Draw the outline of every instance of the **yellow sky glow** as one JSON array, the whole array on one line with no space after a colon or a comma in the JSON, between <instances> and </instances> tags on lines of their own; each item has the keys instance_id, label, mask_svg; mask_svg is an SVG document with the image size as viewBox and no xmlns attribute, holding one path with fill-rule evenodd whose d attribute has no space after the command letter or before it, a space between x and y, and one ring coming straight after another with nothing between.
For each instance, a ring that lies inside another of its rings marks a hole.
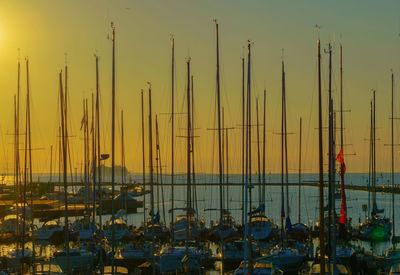
<instances>
[{"instance_id":1,"label":"yellow sky glow","mask_svg":"<svg viewBox=\"0 0 400 275\"><path fill-rule=\"evenodd\" d=\"M196 149L196 171L201 172L217 172L217 156L215 131L206 130L215 127L215 30L213 19L217 18L220 25L221 69L221 98L225 113L225 126L236 128L229 133L230 173L241 172L241 58L248 39L253 41L252 86L254 120L256 97L261 103L264 87L267 91L267 172L280 172L280 130L281 60L283 47L285 53L287 88L288 131L295 134L288 136L289 172L295 172L298 166L298 126L300 115L303 119L303 167L307 173L318 169L317 124L316 42L318 35L315 24L321 25L320 33L323 49L332 41L334 51L333 60L333 94L337 111L339 100L339 43L344 45L344 77L345 109L352 112L345 112L345 149L348 172L368 171L369 102L372 96L371 89L377 89L378 160L377 169L383 171L390 170L389 139L390 69L394 70L396 93L400 93L400 75L399 0L387 1L384 5L373 0L357 1L270 1L212 0L196 1L174 0L168 1L50 0L0 1L0 173L13 173L13 98L16 93L18 51L19 47L22 65L21 86L21 117L24 117L26 84L25 57L29 57L31 75L33 147L34 172L48 172L50 165L50 146L54 147L53 168L57 167L59 114L58 99L58 74L67 61L69 68L71 154L73 167L80 171L83 157L83 133L80 129L83 97L90 99L95 89L95 68L94 53L100 57L101 125L103 151L110 154L111 104L111 44L107 37L110 31L110 22L114 20L116 28L117 154L116 164L120 163L120 111L124 109L126 163L129 171L141 172L141 145L140 90L147 89L147 81L151 81L153 89L153 117L158 114L160 129L160 143L164 172L170 173L170 119L165 113L170 113L170 35L174 33L176 49L176 113L185 112L186 59L190 54L195 84L195 121L197 130ZM185 172L186 157L185 140L176 137L176 171ZM322 53L324 105L324 119L327 120L326 101L328 81L328 56ZM186 116L176 115L176 135L184 135ZM396 119L395 143L400 143L400 121ZM252 157L254 173L257 167L256 143L254 141ZM396 163L400 163L400 155L396 154ZM396 99L396 114L400 106ZM147 113L147 91L145 101ZM23 129L24 118L20 122Z\"/></svg>"}]
</instances>

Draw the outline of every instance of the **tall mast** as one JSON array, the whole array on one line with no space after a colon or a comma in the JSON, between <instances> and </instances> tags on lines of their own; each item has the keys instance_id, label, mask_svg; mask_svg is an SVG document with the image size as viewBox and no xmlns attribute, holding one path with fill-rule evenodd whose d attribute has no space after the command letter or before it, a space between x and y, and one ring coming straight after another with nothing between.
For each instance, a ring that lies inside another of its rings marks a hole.
<instances>
[{"instance_id":1,"label":"tall mast","mask_svg":"<svg viewBox=\"0 0 400 275\"><path fill-rule=\"evenodd\" d=\"M28 177L27 173L28 165L28 147L29 117L29 106L28 108L29 102L29 85L27 85L26 105L26 109L25 134L24 157L24 174L23 191L22 189L23 195L22 217L22 245L21 247L22 251L22 255L25 255L25 234L26 234L25 230L26 212L26 202L27 204L26 195L26 190L28 182ZM27 59L26 62L28 62Z\"/></svg>"},{"instance_id":2,"label":"tall mast","mask_svg":"<svg viewBox=\"0 0 400 275\"><path fill-rule=\"evenodd\" d=\"M100 228L102 225L102 200L101 179L101 161L100 140L100 105L100 101L99 80L99 59L97 55L95 56L96 70L96 127L95 125L97 143L95 142L97 146L97 158L96 156L98 171L98 184L99 206L100 214L99 216L99 220Z\"/></svg>"},{"instance_id":3,"label":"tall mast","mask_svg":"<svg viewBox=\"0 0 400 275\"><path fill-rule=\"evenodd\" d=\"M373 201L373 213L376 213L378 209L377 210L376 193L376 98L375 94L376 92L374 89L373 94L373 107L372 126L373 124L372 131L372 177L373 191L372 195Z\"/></svg>"},{"instance_id":4,"label":"tall mast","mask_svg":"<svg viewBox=\"0 0 400 275\"><path fill-rule=\"evenodd\" d=\"M370 137L369 142L370 140L369 147L369 160L368 187L368 213L369 215L372 211L371 202L372 179L372 168L373 148L373 123L373 110L372 99L370 102Z\"/></svg>"},{"instance_id":5,"label":"tall mast","mask_svg":"<svg viewBox=\"0 0 400 275\"><path fill-rule=\"evenodd\" d=\"M251 155L252 150L251 127L252 127L251 114L251 43L252 42L248 41L248 64L247 72L248 70L247 79L247 104L248 126L248 159L248 174L249 196L249 205L250 211L251 213L252 201L252 188L253 188L251 180L252 176L252 165L251 167L252 159L252 153ZM247 212L244 214L247 215Z\"/></svg>"},{"instance_id":6,"label":"tall mast","mask_svg":"<svg viewBox=\"0 0 400 275\"><path fill-rule=\"evenodd\" d=\"M145 170L145 153L144 126L144 105L143 94L143 90L141 90L141 123L142 129L141 133L142 139L142 173L143 189L146 193L146 189ZM143 198L143 218L144 226L146 229L146 195L144 195Z\"/></svg>"},{"instance_id":7,"label":"tall mast","mask_svg":"<svg viewBox=\"0 0 400 275\"><path fill-rule=\"evenodd\" d=\"M302 119L300 116L299 137L299 161L298 180L298 223L301 223L301 175L301 166L302 142Z\"/></svg>"},{"instance_id":8,"label":"tall mast","mask_svg":"<svg viewBox=\"0 0 400 275\"><path fill-rule=\"evenodd\" d=\"M286 193L286 216L288 220L290 217L289 193L288 172L288 158L287 137L287 128L286 107L286 75L284 67L284 63L283 65L283 117L284 127L283 131L284 145L284 156L285 164L284 162L285 170L284 169L285 180L284 178Z\"/></svg>"},{"instance_id":9,"label":"tall mast","mask_svg":"<svg viewBox=\"0 0 400 275\"><path fill-rule=\"evenodd\" d=\"M175 76L175 48L174 37L171 37L171 225L174 221L174 152L174 117L174 94L175 82L174 84ZM171 239L174 240L174 230L171 230Z\"/></svg>"},{"instance_id":10,"label":"tall mast","mask_svg":"<svg viewBox=\"0 0 400 275\"><path fill-rule=\"evenodd\" d=\"M15 146L15 186L16 202L17 212L18 214L19 203L21 202L20 177L20 165L19 144L19 137L20 115L20 60L18 57L18 64L17 68L18 72L17 79L17 92L15 106L15 134L14 138ZM17 233L19 233L19 229L17 225ZM18 216L17 214L17 219L19 219Z\"/></svg>"},{"instance_id":11,"label":"tall mast","mask_svg":"<svg viewBox=\"0 0 400 275\"><path fill-rule=\"evenodd\" d=\"M285 77L284 66L284 62L282 59L282 86L281 107L281 240L283 243L283 239L285 231L284 227L285 209L285 196L284 192L285 174L285 162L284 155L285 145L285 141L284 137L285 133L284 131L285 127L284 123L285 119L284 113L285 107Z\"/></svg>"},{"instance_id":12,"label":"tall mast","mask_svg":"<svg viewBox=\"0 0 400 275\"><path fill-rule=\"evenodd\" d=\"M265 206L266 201L265 197L266 193L266 89L264 89L264 95L263 100L264 98L263 115L263 159L262 164L263 162L262 175L262 184L263 182L262 191L262 202L264 205Z\"/></svg>"},{"instance_id":13,"label":"tall mast","mask_svg":"<svg viewBox=\"0 0 400 275\"><path fill-rule=\"evenodd\" d=\"M153 173L154 169L153 164L153 148L152 127L152 122L151 93L151 85L149 82L149 88L148 92L149 96L149 161L150 177L149 181L150 187L150 210L151 220L153 224L154 208L154 184Z\"/></svg>"},{"instance_id":14,"label":"tall mast","mask_svg":"<svg viewBox=\"0 0 400 275\"><path fill-rule=\"evenodd\" d=\"M220 196L220 224L222 223L223 215L223 201L222 197L223 191L223 177L222 173L223 169L222 164L222 150L221 143L222 145L221 134L221 112L220 89L220 74L219 51L219 33L218 24L216 20L213 21L215 21L216 33L216 59L217 57L216 64L216 81L217 85L216 89L217 95L217 115L218 137L218 156L219 174Z\"/></svg>"},{"instance_id":15,"label":"tall mast","mask_svg":"<svg viewBox=\"0 0 400 275\"><path fill-rule=\"evenodd\" d=\"M97 173L97 169L96 164L97 166L96 141L96 136L95 115L95 102L94 95L92 92L91 99L91 120L92 146L92 172L93 180L92 189L93 187L92 194L92 229L94 230L96 222L96 193ZM93 231L92 234L94 233Z\"/></svg>"},{"instance_id":16,"label":"tall mast","mask_svg":"<svg viewBox=\"0 0 400 275\"><path fill-rule=\"evenodd\" d=\"M319 224L319 231L320 261L320 266L321 274L325 274L325 237L324 226L325 228L324 221L324 190L323 167L323 153L322 118L322 105L321 72L321 60L320 45L320 41L318 38L318 126L319 148Z\"/></svg>"},{"instance_id":17,"label":"tall mast","mask_svg":"<svg viewBox=\"0 0 400 275\"><path fill-rule=\"evenodd\" d=\"M250 82L249 84L250 76L250 64L251 44L248 40L248 71L247 94L247 100L246 104L247 108L246 113L246 124L242 125L246 128L245 134L246 132L245 155L245 170L244 168L245 173L244 182L245 186L244 199L244 210L243 217L244 215L244 220L243 224L245 229L244 232L244 273L246 273L248 265L250 258L248 251L248 239L249 231L248 214L249 202L248 204L249 198L251 202L251 191L250 170L251 172L250 165L250 148L251 150L250 141L250 115L249 111L250 103ZM242 63L244 66L244 61Z\"/></svg>"},{"instance_id":18,"label":"tall mast","mask_svg":"<svg viewBox=\"0 0 400 275\"><path fill-rule=\"evenodd\" d=\"M72 169L71 161L70 156L71 158L69 141L68 126L68 67L67 62L66 60L65 62L64 75L65 79L64 88L64 108L65 116L64 114L65 122L65 139L67 154L69 163L70 161L71 178L71 182L73 182ZM67 54L65 54L65 59L67 60ZM67 170L68 168L68 162L67 164Z\"/></svg>"},{"instance_id":19,"label":"tall mast","mask_svg":"<svg viewBox=\"0 0 400 275\"><path fill-rule=\"evenodd\" d=\"M329 60L329 86L328 90L329 108L329 137L328 142L329 146L329 150L328 154L329 158L328 164L329 163L328 183L329 197L329 215L330 225L328 238L329 242L329 250L331 264L335 264L335 254L336 250L335 241L335 228L336 224L335 213L335 160L335 154L334 150L335 146L334 133L334 113L333 109L332 86L332 48L330 42L328 46Z\"/></svg>"},{"instance_id":20,"label":"tall mast","mask_svg":"<svg viewBox=\"0 0 400 275\"><path fill-rule=\"evenodd\" d=\"M115 215L114 211L115 211L114 207L115 207L114 203L115 191L115 115L116 109L115 104L116 106L115 84L115 28L113 23L111 23L112 33L112 38L111 36L112 42L112 121L111 152L111 175L112 195L111 210L112 218L111 216L112 222L112 253L111 255L115 255ZM114 256L112 258L112 272L114 275Z\"/></svg>"},{"instance_id":21,"label":"tall mast","mask_svg":"<svg viewBox=\"0 0 400 275\"><path fill-rule=\"evenodd\" d=\"M89 209L89 200L90 192L89 194L90 184L90 176L89 178L90 170L90 152L89 133L89 117L88 100L86 97L85 102L85 114L86 118L85 121L85 126L86 132L85 130L86 137L85 135L86 148L86 152L85 150L86 156L86 164L85 162L86 167L86 171L87 173L86 177L87 203Z\"/></svg>"},{"instance_id":22,"label":"tall mast","mask_svg":"<svg viewBox=\"0 0 400 275\"><path fill-rule=\"evenodd\" d=\"M186 234L185 247L186 245L186 253L188 253L188 242L190 238L190 221L192 208L191 199L191 159L190 155L191 145L191 118L190 95L190 58L188 58L187 63L187 117L188 115L187 124L187 204L186 213L187 217Z\"/></svg>"},{"instance_id":23,"label":"tall mast","mask_svg":"<svg viewBox=\"0 0 400 275\"><path fill-rule=\"evenodd\" d=\"M392 71L391 76L391 173L392 193L392 229L393 235L392 240L396 239L395 238L395 219L394 192L394 76ZM393 242L394 246L395 242Z\"/></svg>"},{"instance_id":24,"label":"tall mast","mask_svg":"<svg viewBox=\"0 0 400 275\"><path fill-rule=\"evenodd\" d=\"M65 242L64 244L67 256L67 273L70 274L71 272L71 266L69 254L70 250L69 245L69 222L68 215L69 217L68 208L67 171L67 154L66 127L66 120L67 122L66 113L66 107L67 103L65 102L66 98L63 91L62 74L62 70L59 75L60 93L60 100L61 124L61 128L62 136L61 134L62 146L62 151L63 177L64 195L65 209L64 213L65 219L64 226Z\"/></svg>"},{"instance_id":25,"label":"tall mast","mask_svg":"<svg viewBox=\"0 0 400 275\"><path fill-rule=\"evenodd\" d=\"M30 100L30 90L29 65L29 61L30 60L26 59L27 82L27 102L26 104L27 108L26 113L27 111L27 123L26 121L27 129L26 134L28 138L27 140L28 142L28 146L26 149L28 150L29 166L29 173L30 195L30 201L32 216L31 223L31 227L32 229L34 224L33 213L34 210L33 205L33 196L34 190L32 175L32 149L31 128L31 121ZM35 242L33 237L32 242L32 260L34 263L35 259ZM35 270L33 268L33 274L35 274Z\"/></svg>"},{"instance_id":26,"label":"tall mast","mask_svg":"<svg viewBox=\"0 0 400 275\"><path fill-rule=\"evenodd\" d=\"M245 129L247 129L245 125L245 60L243 56L242 59L242 109L242 210L242 225L244 225L244 221L245 219L244 217L246 214L243 207L245 195L244 195L247 191L245 188L245 142L246 134Z\"/></svg>"},{"instance_id":27,"label":"tall mast","mask_svg":"<svg viewBox=\"0 0 400 275\"><path fill-rule=\"evenodd\" d=\"M194 114L194 79L192 74L191 77L191 97L192 101L191 108L191 144L192 164L192 172L193 192L193 200L194 206L196 210L196 215L198 215L197 194L196 182L195 173L195 152L194 148L195 148L194 142L195 136L195 128L194 123L195 119Z\"/></svg>"}]
</instances>

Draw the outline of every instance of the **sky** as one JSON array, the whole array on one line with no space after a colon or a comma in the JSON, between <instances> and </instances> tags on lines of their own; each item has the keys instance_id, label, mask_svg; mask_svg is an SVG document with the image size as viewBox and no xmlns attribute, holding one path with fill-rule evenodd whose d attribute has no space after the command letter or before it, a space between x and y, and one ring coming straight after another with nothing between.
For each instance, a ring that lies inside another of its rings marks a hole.
<instances>
[{"instance_id":1,"label":"sky","mask_svg":"<svg viewBox=\"0 0 400 275\"><path fill-rule=\"evenodd\" d=\"M177 172L186 172L186 144L183 138L186 122L185 108L186 60L190 56L194 81L195 126L196 130L195 149L196 170L200 172L217 173L216 131L209 130L216 127L216 89L215 18L219 22L221 67L221 96L226 127L234 128L228 132L229 173L241 172L241 59L246 54L247 40L252 42L252 116L256 125L256 98L259 98L260 125L262 124L263 90L267 90L266 123L266 171L273 173L280 171L280 141L281 63L284 58L286 71L289 162L289 172L296 172L298 165L299 137L299 118L303 117L303 145L302 154L304 172L316 172L318 167L317 118L317 71L316 44L319 36L323 50L331 43L333 47L333 91L335 110L339 109L339 46L343 45L344 96L345 156L348 172L364 172L368 170L369 106L373 89L377 90L377 171L390 171L390 133L390 74L392 69L395 76L395 93L399 92L400 64L400 1L350 1L250 1L228 0L208 1L180 0L154 1L60 0L12 1L0 0L0 173L11 173L13 169L13 98L17 91L17 63L19 58L22 65L21 84L21 114L25 113L26 73L24 61L29 57L32 112L33 171L48 172L50 165L50 147L53 146L53 169L58 166L57 134L59 122L58 73L68 64L70 113L69 124L72 164L74 169L81 171L83 156L83 133L80 129L82 114L82 99L90 98L95 89L95 54L100 57L101 122L102 151L110 154L111 140L111 58L110 23L114 21L116 32L116 92L117 124L116 163L121 164L120 128L119 113L124 110L126 167L133 172L141 172L142 166L140 90L145 89L145 112L148 113L148 82L152 83L153 105L153 118L157 114L159 124L161 165L167 174L171 168L171 89L171 35L175 37L176 124L175 155ZM328 69L328 54L322 53L324 125L327 119ZM257 172L257 154L256 131L253 131L253 173ZM395 143L399 143L399 120L395 120ZM399 115L399 97L395 95L395 112ZM21 132L24 133L24 115L21 115ZM396 162L400 161L398 147L396 147ZM146 162L148 162L148 145L146 145ZM146 126L146 141L149 132Z\"/></svg>"}]
</instances>

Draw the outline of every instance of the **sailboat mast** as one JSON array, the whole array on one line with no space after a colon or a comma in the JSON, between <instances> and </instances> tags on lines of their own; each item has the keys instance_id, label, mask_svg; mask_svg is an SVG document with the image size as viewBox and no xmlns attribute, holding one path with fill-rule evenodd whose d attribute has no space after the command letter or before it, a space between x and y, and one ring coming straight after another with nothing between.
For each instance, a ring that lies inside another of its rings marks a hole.
<instances>
[{"instance_id":1,"label":"sailboat mast","mask_svg":"<svg viewBox=\"0 0 400 275\"><path fill-rule=\"evenodd\" d=\"M112 233L112 253L111 255L115 255L115 208L114 202L115 192L115 115L116 109L115 80L115 28L113 23L111 23L112 33L112 92L112 117L111 149L111 179L112 191L111 189L112 195L111 209ZM114 273L114 256L112 258L112 273Z\"/></svg>"},{"instance_id":2,"label":"sailboat mast","mask_svg":"<svg viewBox=\"0 0 400 275\"><path fill-rule=\"evenodd\" d=\"M391 76L391 173L392 193L392 233L393 235L392 239L395 239L395 219L394 192L394 75L392 71ZM394 241L393 244L395 243Z\"/></svg>"},{"instance_id":3,"label":"sailboat mast","mask_svg":"<svg viewBox=\"0 0 400 275\"><path fill-rule=\"evenodd\" d=\"M61 130L62 136L61 134L62 152L63 175L64 197L65 208L64 215L65 219L64 224L65 222L64 229L65 243L64 243L67 256L67 273L71 273L71 269L69 253L70 252L69 243L69 219L68 206L67 173L67 154L66 129L66 121L67 123L66 114L66 107L67 103L65 102L66 98L63 91L62 72L60 72L59 76L60 92L60 96L61 126Z\"/></svg>"},{"instance_id":4,"label":"sailboat mast","mask_svg":"<svg viewBox=\"0 0 400 275\"><path fill-rule=\"evenodd\" d=\"M262 190L262 202L264 205L265 207L266 199L265 197L266 193L266 89L264 89L264 95L263 100L264 98L263 115L263 159L262 164L263 162L262 175L262 185L263 183Z\"/></svg>"},{"instance_id":5,"label":"sailboat mast","mask_svg":"<svg viewBox=\"0 0 400 275\"><path fill-rule=\"evenodd\" d=\"M145 146L144 120L144 107L143 90L141 90L141 125L142 147L142 178L144 194L143 197L143 220L144 226L146 229L146 196L145 192L146 192L145 167Z\"/></svg>"},{"instance_id":6,"label":"sailboat mast","mask_svg":"<svg viewBox=\"0 0 400 275\"><path fill-rule=\"evenodd\" d=\"M328 146L329 152L328 151L329 161L328 186L329 194L329 219L330 223L329 230L329 248L330 260L334 265L336 248L335 245L335 234L334 230L336 226L335 213L335 177L335 155L334 150L335 146L334 133L334 114L333 110L332 87L332 49L331 44L328 45L329 61L329 85L328 89L329 109L329 128L328 126L329 137L328 141L329 147Z\"/></svg>"},{"instance_id":7,"label":"sailboat mast","mask_svg":"<svg viewBox=\"0 0 400 275\"><path fill-rule=\"evenodd\" d=\"M34 223L33 214L34 207L33 206L33 197L34 189L33 191L34 185L33 187L32 172L32 150L31 127L31 121L30 98L30 89L29 66L29 61L30 60L26 59L27 84L27 98L26 107L27 119L26 123L27 127L26 132L28 144L27 148L24 148L28 151L29 165L29 175L30 193L30 197L31 213L32 217L31 222L31 227L33 228ZM32 240L32 262L36 261L35 260L35 242L33 238ZM33 273L34 275L35 271L33 268ZM23 223L23 226L25 226L25 223ZM25 256L24 252L23 255Z\"/></svg>"},{"instance_id":8,"label":"sailboat mast","mask_svg":"<svg viewBox=\"0 0 400 275\"><path fill-rule=\"evenodd\" d=\"M251 213L252 201L252 188L253 188L251 180L252 176L252 165L251 167L252 160L252 156L251 151L252 153L251 129L252 125L251 118L251 44L249 40L248 43L248 66L247 71L248 69L247 82L247 104L248 126L248 158L248 175L249 197L249 209ZM247 213L244 214L247 215Z\"/></svg>"},{"instance_id":9,"label":"sailboat mast","mask_svg":"<svg viewBox=\"0 0 400 275\"><path fill-rule=\"evenodd\" d=\"M195 137L195 128L194 105L194 79L192 74L191 79L191 97L192 101L191 108L191 132L192 132L191 136L191 140L192 168L192 172L193 192L193 198L194 206L196 210L196 215L198 215L197 192L196 183L195 162L195 145L194 141Z\"/></svg>"},{"instance_id":10,"label":"sailboat mast","mask_svg":"<svg viewBox=\"0 0 400 275\"><path fill-rule=\"evenodd\" d=\"M298 180L298 223L301 223L301 189L302 171L301 165L302 157L301 159L302 153L302 117L300 117L299 128L299 161Z\"/></svg>"},{"instance_id":11,"label":"sailboat mast","mask_svg":"<svg viewBox=\"0 0 400 275\"><path fill-rule=\"evenodd\" d=\"M320 45L320 41L318 38L318 126L319 148L319 230L320 262L320 266L321 274L325 274L325 249L324 212L324 190L323 167L323 153L322 118L322 90L321 85L321 60Z\"/></svg>"},{"instance_id":12,"label":"sailboat mast","mask_svg":"<svg viewBox=\"0 0 400 275\"><path fill-rule=\"evenodd\" d=\"M373 111L372 122L373 126L372 131L372 177L373 191L372 195L373 201L373 212L376 213L378 209L377 210L376 193L376 94L375 96L376 92L374 89L373 94Z\"/></svg>"},{"instance_id":13,"label":"sailboat mast","mask_svg":"<svg viewBox=\"0 0 400 275\"><path fill-rule=\"evenodd\" d=\"M26 111L25 131L25 135L24 156L24 174L23 191L22 189L23 195L22 216L22 243L21 247L22 251L22 255L25 255L25 236L26 232L25 232L26 210L26 203L27 205L26 196L26 189L28 182L28 177L27 173L28 165L28 147L29 117L29 113L28 115L29 109L28 105L29 103L29 84L27 87L26 106L26 108L25 113Z\"/></svg>"},{"instance_id":14,"label":"sailboat mast","mask_svg":"<svg viewBox=\"0 0 400 275\"><path fill-rule=\"evenodd\" d=\"M284 127L283 131L284 145L284 164L285 168L284 173L285 177L284 182L285 182L286 200L286 217L290 217L289 195L288 172L288 155L287 150L288 152L287 145L287 128L286 107L286 75L284 67L284 63L283 66L283 117Z\"/></svg>"},{"instance_id":15,"label":"sailboat mast","mask_svg":"<svg viewBox=\"0 0 400 275\"><path fill-rule=\"evenodd\" d=\"M245 175L244 180L245 178L244 184L245 184L243 208L244 210L243 216L244 220L243 225L245 229L244 232L244 269L244 273L248 272L247 271L247 265L250 256L248 252L248 240L249 228L248 217L247 212L248 214L248 208L249 204L248 203L249 197L251 197L249 177L249 143L250 145L249 126L250 122L249 117L249 113L247 110L246 115L246 124L243 124L243 127L245 127L246 141L245 146L246 144L245 151ZM247 91L247 109L249 106L249 91ZM251 48L250 42L248 42L248 50L250 56L250 46ZM242 59L243 71L243 75L244 73L244 59ZM244 84L243 86L243 96L244 94ZM244 109L242 105L243 111ZM244 81L244 75L243 79ZM244 111L243 114L244 116Z\"/></svg>"},{"instance_id":16,"label":"sailboat mast","mask_svg":"<svg viewBox=\"0 0 400 275\"><path fill-rule=\"evenodd\" d=\"M284 137L284 118L285 120L284 113L284 108L285 102L284 104L285 84L284 66L284 62L282 59L282 86L281 107L281 241L283 242L284 233L285 233L284 227L285 209L285 196L284 192L285 174L285 165L284 152L285 148Z\"/></svg>"},{"instance_id":17,"label":"sailboat mast","mask_svg":"<svg viewBox=\"0 0 400 275\"><path fill-rule=\"evenodd\" d=\"M186 238L185 243L186 249L186 253L188 253L188 242L190 238L190 225L192 208L191 199L191 158L190 154L191 146L191 118L190 95L190 58L188 58L187 63L187 95L186 93L187 99L187 117L188 115L187 122L187 203L186 214L187 218L186 229Z\"/></svg>"},{"instance_id":18,"label":"sailboat mast","mask_svg":"<svg viewBox=\"0 0 400 275\"><path fill-rule=\"evenodd\" d=\"M223 197L222 199L223 191L223 177L222 173L223 169L222 164L222 150L221 143L222 145L221 134L221 112L220 89L220 74L219 51L219 29L217 21L215 19L216 35L216 70L216 80L217 88L216 86L217 98L217 115L218 137L218 156L219 174L220 196L220 224L222 223L223 217Z\"/></svg>"},{"instance_id":19,"label":"sailboat mast","mask_svg":"<svg viewBox=\"0 0 400 275\"><path fill-rule=\"evenodd\" d=\"M153 164L153 147L152 126L152 111L151 104L152 106L151 95L151 85L149 82L149 88L148 92L149 96L149 161L150 177L149 181L150 187L150 209L151 221L153 224L154 208L154 184L153 173L154 169Z\"/></svg>"},{"instance_id":20,"label":"sailboat mast","mask_svg":"<svg viewBox=\"0 0 400 275\"><path fill-rule=\"evenodd\" d=\"M371 99L370 104L370 132L369 155L369 160L368 187L368 214L372 213L371 205L371 201L372 181L372 173L373 145L373 104Z\"/></svg>"},{"instance_id":21,"label":"sailboat mast","mask_svg":"<svg viewBox=\"0 0 400 275\"><path fill-rule=\"evenodd\" d=\"M96 193L97 173L97 169L96 165L97 165L96 143L96 139L95 118L95 102L94 95L92 92L91 97L91 117L92 122L91 122L92 144L92 172L93 180L92 189L93 187L92 194L92 226L93 230L95 228L96 214Z\"/></svg>"},{"instance_id":22,"label":"sailboat mast","mask_svg":"<svg viewBox=\"0 0 400 275\"><path fill-rule=\"evenodd\" d=\"M174 37L172 37L171 40L171 95L171 221L171 225L174 221L174 152L174 139L174 124L175 120L174 103L175 75L175 48ZM171 239L174 240L174 230L171 230Z\"/></svg>"},{"instance_id":23,"label":"sailboat mast","mask_svg":"<svg viewBox=\"0 0 400 275\"><path fill-rule=\"evenodd\" d=\"M97 145L95 141L95 143L97 146L97 158L96 156L98 171L98 185L99 207L100 213L99 218L99 222L101 228L102 226L102 198L101 181L102 177L101 172L101 164L100 137L100 112L99 107L100 103L99 80L99 65L98 63L99 59L97 55L95 56L96 70L96 128L96 133Z\"/></svg>"},{"instance_id":24,"label":"sailboat mast","mask_svg":"<svg viewBox=\"0 0 400 275\"><path fill-rule=\"evenodd\" d=\"M16 203L17 212L18 214L19 208L19 204L21 201L20 174L20 165L19 144L19 137L20 115L20 60L18 57L17 74L17 93L16 97L15 116L15 171L15 185ZM17 227L17 231L19 231L18 225ZM17 220L19 219L18 215L17 216Z\"/></svg>"},{"instance_id":25,"label":"sailboat mast","mask_svg":"<svg viewBox=\"0 0 400 275\"><path fill-rule=\"evenodd\" d=\"M242 210L242 225L244 225L244 221L245 219L244 217L246 214L244 210L245 209L243 206L245 199L245 192L247 192L247 189L245 189L245 143L246 133L247 129L245 125L245 60L243 56L242 59L242 109Z\"/></svg>"}]
</instances>

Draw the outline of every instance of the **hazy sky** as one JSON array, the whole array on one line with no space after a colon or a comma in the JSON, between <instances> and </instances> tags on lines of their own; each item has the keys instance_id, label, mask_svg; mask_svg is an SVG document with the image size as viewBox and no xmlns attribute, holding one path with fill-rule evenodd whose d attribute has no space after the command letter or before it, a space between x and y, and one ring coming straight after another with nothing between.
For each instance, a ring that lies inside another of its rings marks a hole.
<instances>
[{"instance_id":1,"label":"hazy sky","mask_svg":"<svg viewBox=\"0 0 400 275\"><path fill-rule=\"evenodd\" d=\"M57 149L58 110L58 74L67 61L69 67L70 125L73 167L79 170L81 166L83 146L80 128L83 98L90 98L95 89L95 53L100 57L101 104L103 151L110 152L111 107L111 42L107 38L112 20L116 27L117 111L125 111L126 161L129 171L141 171L140 89L147 89L146 81L151 81L153 88L153 116L159 114L161 152L164 171L170 172L170 119L165 113L170 112L170 75L171 59L170 36L174 34L176 46L176 112L184 112L186 107L185 90L185 60L191 56L195 90L195 121L197 130L196 147L196 170L206 172L217 172L216 133L206 128L215 128L215 30L213 19L217 18L220 26L222 101L225 111L225 126L237 127L229 133L230 172L240 172L241 74L241 61L248 38L253 42L252 86L253 98L253 118L256 118L255 98L259 96L261 105L263 89L267 89L267 171L276 172L280 170L280 136L275 134L280 131L281 60L283 48L287 78L288 117L289 145L290 169L297 169L298 139L298 117L303 116L303 165L307 172L317 170L317 134L316 128L317 86L316 42L319 34L314 25L321 25L320 33L323 49L330 42L334 45L333 70L335 110L339 101L339 44L344 44L344 77L345 109L352 111L345 114L345 144L345 152L355 156L346 156L348 171L366 171L368 167L369 105L372 89L377 89L377 104L378 170L389 171L390 149L383 145L389 143L390 89L390 70L394 70L396 82L395 89L399 93L400 63L400 1L237 1L233 0L195 1L180 0L152 1L58 0L12 1L0 0L0 172L13 172L13 97L17 89L17 64L19 47L21 63L28 55L30 62L32 106L33 153L34 171L48 171L50 164L50 145ZM185 140L178 137L176 141L177 170L185 171ZM323 53L324 118L327 118L326 105L328 55ZM184 135L186 115L177 115L176 135ZM23 96L26 91L26 71L23 65L21 84ZM117 163L120 163L119 125L117 139ZM399 124L396 120L395 143L399 143ZM25 100L21 100L21 114L25 112ZM252 166L256 169L256 150ZM399 97L396 97L396 109L399 110ZM53 155L54 166L58 157ZM396 148L396 161L400 159Z\"/></svg>"}]
</instances>

